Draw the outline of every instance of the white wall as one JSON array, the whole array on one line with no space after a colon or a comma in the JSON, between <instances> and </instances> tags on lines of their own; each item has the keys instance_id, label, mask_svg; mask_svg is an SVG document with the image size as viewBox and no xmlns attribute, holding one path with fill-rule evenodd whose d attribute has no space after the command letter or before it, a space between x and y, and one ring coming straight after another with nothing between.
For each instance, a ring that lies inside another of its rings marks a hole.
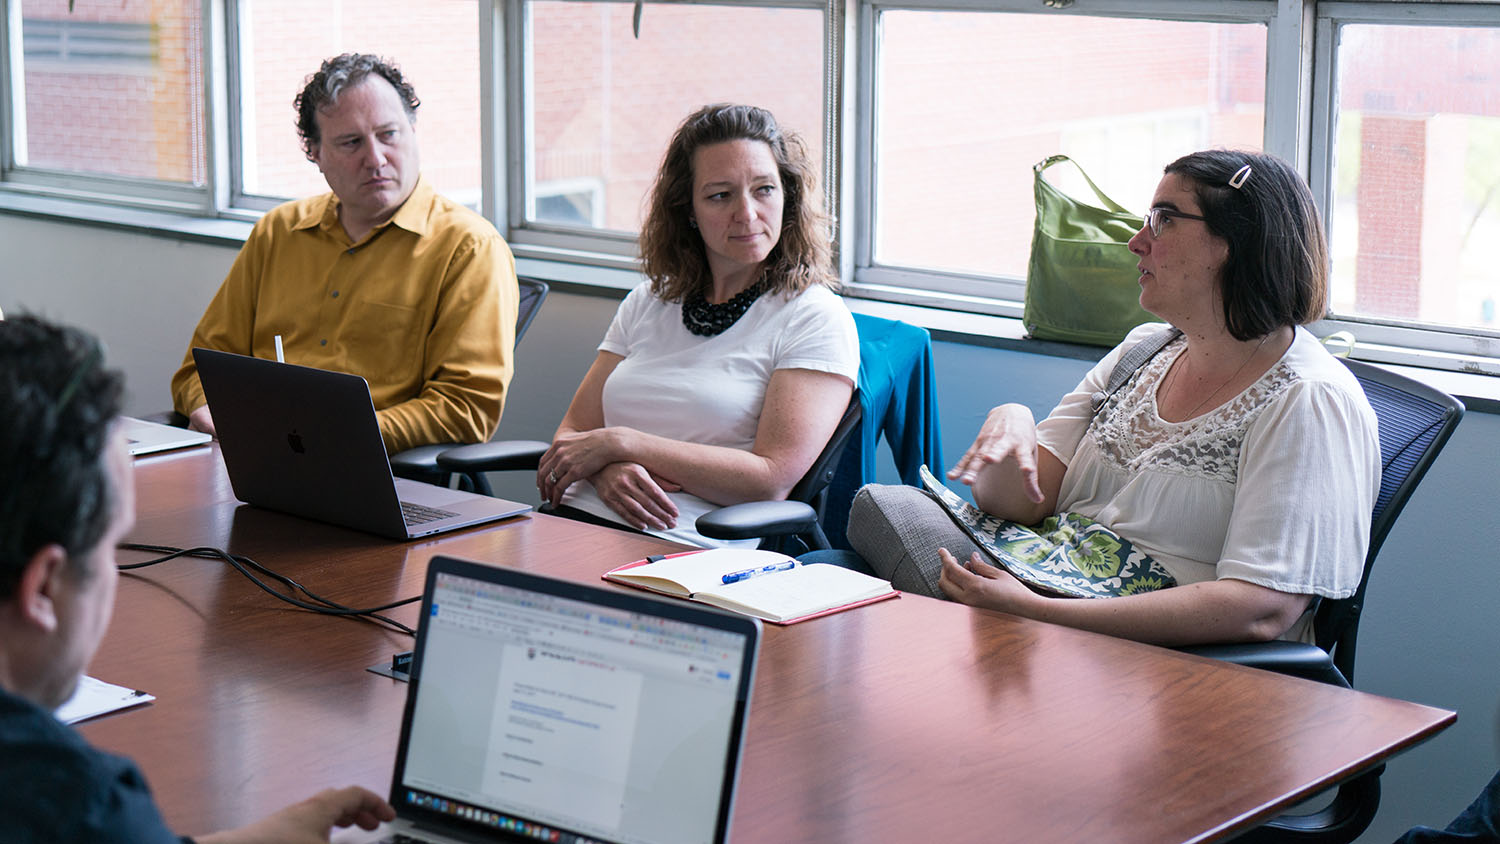
<instances>
[{"instance_id":1,"label":"white wall","mask_svg":"<svg viewBox=\"0 0 1500 844\"><path fill-rule=\"evenodd\" d=\"M233 261L237 249L109 229L71 225L11 215L0 215L0 306L8 316L26 310L93 331L105 342L111 365L124 370L127 378L127 413L139 415L171 408L168 380L182 360L194 326Z\"/></svg>"}]
</instances>

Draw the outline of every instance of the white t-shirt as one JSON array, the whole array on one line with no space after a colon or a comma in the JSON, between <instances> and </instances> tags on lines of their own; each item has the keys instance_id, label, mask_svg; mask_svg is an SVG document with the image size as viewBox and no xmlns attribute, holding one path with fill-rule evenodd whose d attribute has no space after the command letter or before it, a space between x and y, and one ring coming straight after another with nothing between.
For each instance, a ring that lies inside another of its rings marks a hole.
<instances>
[{"instance_id":1,"label":"white t-shirt","mask_svg":"<svg viewBox=\"0 0 1500 844\"><path fill-rule=\"evenodd\" d=\"M853 318L839 297L823 286L814 286L790 298L770 293L762 295L733 326L713 338L694 335L683 326L681 303L666 303L652 294L648 282L634 289L621 304L598 350L623 356L602 389L605 426L624 426L680 441L750 450L754 442L766 388L774 370L803 369L836 374L855 382L859 365L859 344ZM680 491L670 495L680 512L674 530L651 533L691 545L755 545L755 540L728 543L703 537L693 528L697 517L718 506ZM562 503L617 522L619 518L586 482L570 486Z\"/></svg>"},{"instance_id":2,"label":"white t-shirt","mask_svg":"<svg viewBox=\"0 0 1500 844\"><path fill-rule=\"evenodd\" d=\"M1122 352L1165 326L1153 324L1137 328L1087 375L1038 427L1038 441L1066 465L1058 502L1059 512L1076 512L1106 524L1163 565L1182 584L1221 578L1239 579L1284 592L1342 598L1354 593L1361 577L1373 505L1380 483L1380 456L1375 417L1355 377L1301 327L1285 355L1241 395L1207 414L1179 423L1162 420L1155 397L1162 378L1186 345L1180 337L1152 359L1093 416L1089 398L1103 389ZM1308 613L1283 638L1308 640L1311 633Z\"/></svg>"}]
</instances>

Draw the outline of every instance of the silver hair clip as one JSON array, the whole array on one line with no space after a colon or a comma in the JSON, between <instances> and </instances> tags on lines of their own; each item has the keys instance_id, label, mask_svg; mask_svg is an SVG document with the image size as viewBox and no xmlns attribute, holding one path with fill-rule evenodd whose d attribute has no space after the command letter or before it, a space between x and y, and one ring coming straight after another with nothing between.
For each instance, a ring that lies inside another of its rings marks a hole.
<instances>
[{"instance_id":1,"label":"silver hair clip","mask_svg":"<svg viewBox=\"0 0 1500 844\"><path fill-rule=\"evenodd\" d=\"M1235 173L1228 181L1228 186L1237 189L1241 188L1248 179L1252 171L1251 165L1246 164L1239 169Z\"/></svg>"}]
</instances>

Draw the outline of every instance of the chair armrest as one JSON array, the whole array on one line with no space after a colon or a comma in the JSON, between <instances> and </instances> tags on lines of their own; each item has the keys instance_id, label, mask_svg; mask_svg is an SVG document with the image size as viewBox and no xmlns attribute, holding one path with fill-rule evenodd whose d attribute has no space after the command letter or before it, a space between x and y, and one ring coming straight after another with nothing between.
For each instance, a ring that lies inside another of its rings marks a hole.
<instances>
[{"instance_id":1,"label":"chair armrest","mask_svg":"<svg viewBox=\"0 0 1500 844\"><path fill-rule=\"evenodd\" d=\"M389 459L392 471L397 477L420 478L436 475L441 472L437 462L437 456L447 449L452 448L452 444L431 444L416 447L391 455Z\"/></svg>"},{"instance_id":2,"label":"chair armrest","mask_svg":"<svg viewBox=\"0 0 1500 844\"><path fill-rule=\"evenodd\" d=\"M1348 688L1351 686L1334 665L1330 655L1314 645L1287 641L1198 646L1179 649L1185 652Z\"/></svg>"},{"instance_id":3,"label":"chair armrest","mask_svg":"<svg viewBox=\"0 0 1500 844\"><path fill-rule=\"evenodd\" d=\"M550 443L539 441L494 441L446 448L437 458L437 465L446 471L462 473L515 470L537 469L541 457L550 447Z\"/></svg>"},{"instance_id":4,"label":"chair armrest","mask_svg":"<svg viewBox=\"0 0 1500 844\"><path fill-rule=\"evenodd\" d=\"M168 410L137 417L145 421L157 423L179 428L186 428L190 422L187 417L173 410Z\"/></svg>"},{"instance_id":5,"label":"chair armrest","mask_svg":"<svg viewBox=\"0 0 1500 844\"><path fill-rule=\"evenodd\" d=\"M818 516L813 507L806 503L797 501L757 501L723 507L704 514L696 520L695 527L699 533L710 538L731 540L802 534L818 525Z\"/></svg>"}]
</instances>

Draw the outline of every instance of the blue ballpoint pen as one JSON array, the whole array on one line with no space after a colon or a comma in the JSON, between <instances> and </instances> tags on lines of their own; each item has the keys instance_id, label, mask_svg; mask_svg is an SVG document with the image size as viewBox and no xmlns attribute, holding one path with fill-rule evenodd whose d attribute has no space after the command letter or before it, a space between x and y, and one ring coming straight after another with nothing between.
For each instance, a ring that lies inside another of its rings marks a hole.
<instances>
[{"instance_id":1,"label":"blue ballpoint pen","mask_svg":"<svg viewBox=\"0 0 1500 844\"><path fill-rule=\"evenodd\" d=\"M721 580L725 584L730 584L763 574L789 570L797 566L797 561L789 560L785 562L768 565L763 567L744 570L723 575Z\"/></svg>"}]
</instances>

